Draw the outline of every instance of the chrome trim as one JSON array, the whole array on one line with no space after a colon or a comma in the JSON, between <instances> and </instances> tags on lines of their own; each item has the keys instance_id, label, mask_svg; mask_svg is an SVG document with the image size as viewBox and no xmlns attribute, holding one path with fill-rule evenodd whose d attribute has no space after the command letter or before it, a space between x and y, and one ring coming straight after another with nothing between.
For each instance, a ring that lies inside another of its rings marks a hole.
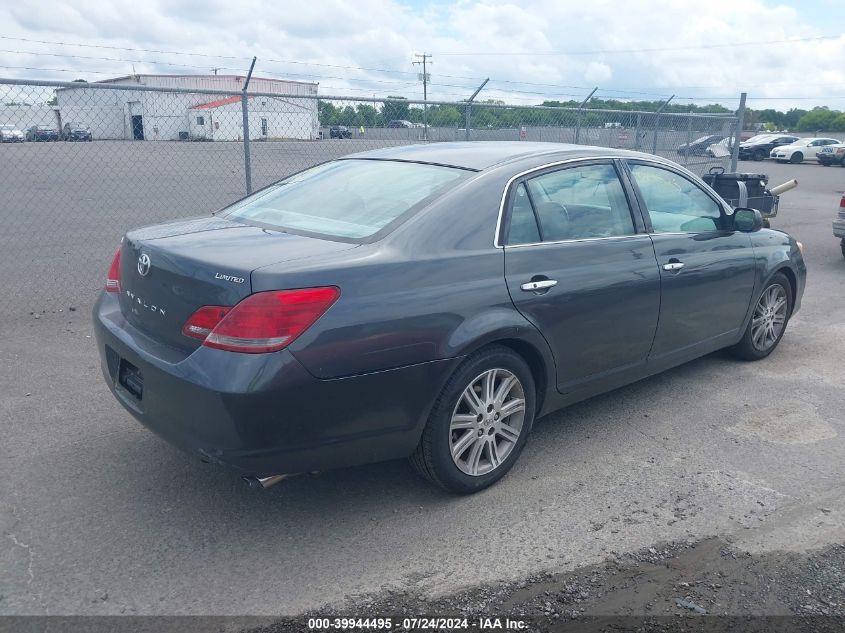
<instances>
[{"instance_id":1,"label":"chrome trim","mask_svg":"<svg viewBox=\"0 0 845 633\"><path fill-rule=\"evenodd\" d=\"M649 234L645 233L637 233L639 234L634 234L619 236L612 236L574 239L538 242L521 244L507 245L500 248L505 248L509 249L543 245L549 245L569 243L588 242L611 240L623 240L633 238L649 237Z\"/></svg>"},{"instance_id":2,"label":"chrome trim","mask_svg":"<svg viewBox=\"0 0 845 633\"><path fill-rule=\"evenodd\" d=\"M514 181L529 174L556 166L580 162L588 162L598 160L636 160L664 167L676 171L681 175L690 176L700 181L702 180L692 172L668 159L652 155L633 156L619 155L595 155L595 156L571 158L552 162L528 169L509 178L505 185L501 200L495 230L493 244L495 248L512 248L524 246L532 246L540 244L552 244L607 239L617 239L623 237L632 237L649 234L639 233L627 236L617 236L541 242L526 244L505 245L498 242L507 194ZM721 206L724 211L728 206L717 195L715 202ZM704 191L709 197L714 198L708 191ZM706 188L710 189L707 184L703 183Z\"/></svg>"}]
</instances>

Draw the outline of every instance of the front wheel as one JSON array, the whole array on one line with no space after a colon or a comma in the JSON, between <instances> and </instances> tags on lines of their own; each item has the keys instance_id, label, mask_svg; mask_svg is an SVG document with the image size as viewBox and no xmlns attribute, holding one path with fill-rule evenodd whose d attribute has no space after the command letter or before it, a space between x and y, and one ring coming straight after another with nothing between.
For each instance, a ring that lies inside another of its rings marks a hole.
<instances>
[{"instance_id":1,"label":"front wheel","mask_svg":"<svg viewBox=\"0 0 845 633\"><path fill-rule=\"evenodd\" d=\"M845 257L845 239L844 237L841 241L841 249L843 257Z\"/></svg>"},{"instance_id":2,"label":"front wheel","mask_svg":"<svg viewBox=\"0 0 845 633\"><path fill-rule=\"evenodd\" d=\"M410 459L413 466L425 478L448 491L464 494L477 492L493 484L506 474L518 458L533 425L536 399L533 376L526 362L511 349L501 346L490 346L467 358L445 385L434 405L417 449Z\"/></svg>"},{"instance_id":3,"label":"front wheel","mask_svg":"<svg viewBox=\"0 0 845 633\"><path fill-rule=\"evenodd\" d=\"M803 154L800 152L796 152L791 155L789 163L796 164L803 162L804 158Z\"/></svg>"},{"instance_id":4,"label":"front wheel","mask_svg":"<svg viewBox=\"0 0 845 633\"><path fill-rule=\"evenodd\" d=\"M756 150L754 153L753 157L755 161L762 161L765 159L766 155L765 151L761 150Z\"/></svg>"},{"instance_id":5,"label":"front wheel","mask_svg":"<svg viewBox=\"0 0 845 633\"><path fill-rule=\"evenodd\" d=\"M762 292L755 307L752 317L740 342L732 348L733 353L738 357L745 360L760 360L772 353L779 343L783 336L792 310L793 302L791 286L788 279L782 273L777 273L770 280Z\"/></svg>"}]
</instances>

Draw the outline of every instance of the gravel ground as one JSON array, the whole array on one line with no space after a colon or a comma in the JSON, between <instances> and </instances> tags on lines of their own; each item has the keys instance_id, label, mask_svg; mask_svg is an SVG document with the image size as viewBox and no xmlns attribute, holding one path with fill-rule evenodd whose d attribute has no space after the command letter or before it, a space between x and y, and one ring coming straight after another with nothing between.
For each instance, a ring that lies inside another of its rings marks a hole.
<instances>
[{"instance_id":1,"label":"gravel ground","mask_svg":"<svg viewBox=\"0 0 845 633\"><path fill-rule=\"evenodd\" d=\"M834 545L811 554L781 553L754 554L715 538L696 542L674 542L655 546L627 554L612 554L607 561L570 572L536 574L518 582L482 587L429 600L408 593L362 598L328 611L314 610L301 619L280 621L271 625L245 629L251 633L293 633L301 630L303 620L341 615L363 617L367 614L392 614L396 621L425 614L440 617L465 617L476 623L490 617L525 622L531 632L633 630L662 631L694 630L723 631L741 629L745 631L841 631L845 624L845 545ZM491 627L475 627L475 630L495 630Z\"/></svg>"}]
</instances>

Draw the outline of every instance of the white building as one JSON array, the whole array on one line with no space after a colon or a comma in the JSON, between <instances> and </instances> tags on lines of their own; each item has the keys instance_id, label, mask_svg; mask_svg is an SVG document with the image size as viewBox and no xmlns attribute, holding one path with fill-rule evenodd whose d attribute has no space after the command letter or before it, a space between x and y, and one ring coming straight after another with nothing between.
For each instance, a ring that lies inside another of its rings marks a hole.
<instances>
[{"instance_id":1,"label":"white building","mask_svg":"<svg viewBox=\"0 0 845 633\"><path fill-rule=\"evenodd\" d=\"M192 138L233 141L243 139L243 125L240 96L215 95L199 93L93 89L81 83L79 87L57 89L58 108L62 122L77 122L91 128L94 139L174 140ZM316 139L319 133L316 83L269 79L252 77L248 91L280 96L257 96L248 98L250 139ZM104 81L97 84L129 85L188 90L194 89L239 92L246 77L227 75L133 75Z\"/></svg>"}]
</instances>

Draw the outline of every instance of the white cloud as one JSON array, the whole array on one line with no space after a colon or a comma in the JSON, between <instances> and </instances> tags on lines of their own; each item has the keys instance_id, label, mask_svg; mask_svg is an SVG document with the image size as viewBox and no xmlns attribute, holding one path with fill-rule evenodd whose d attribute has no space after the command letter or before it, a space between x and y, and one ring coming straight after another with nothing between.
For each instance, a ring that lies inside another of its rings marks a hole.
<instances>
[{"instance_id":1,"label":"white cloud","mask_svg":"<svg viewBox=\"0 0 845 633\"><path fill-rule=\"evenodd\" d=\"M583 76L588 82L592 82L600 84L609 82L613 75L611 67L605 63L592 61L588 64Z\"/></svg>"},{"instance_id":2,"label":"white cloud","mask_svg":"<svg viewBox=\"0 0 845 633\"><path fill-rule=\"evenodd\" d=\"M252 55L259 56L256 74L320 80L322 93L422 96L411 61L414 51L434 52L432 98L448 100L467 97L484 77L492 78L482 96L537 103L543 99L582 98L596 84L603 97L660 99L675 93L679 102L689 97L735 105L740 91L747 90L753 107L808 107L821 103L845 109L845 35L833 40L707 48L721 44L738 44L828 35L835 25L845 23L845 5L830 3L828 23L816 24L793 8L775 5L775 0L627 0L593 0L587 4L556 0L460 0L452 4L414 0L413 8L394 0L322 0L314 2L274 3L267 0L190 0L179 2L163 0L59 0L46 4L37 0L20 0L0 6L4 36L200 54L210 57L112 49L59 46L0 39L1 75L58 79L97 78L136 72L208 72L213 67L223 67L222 72L244 72ZM379 70L363 70L336 66L362 67Z\"/></svg>"}]
</instances>

